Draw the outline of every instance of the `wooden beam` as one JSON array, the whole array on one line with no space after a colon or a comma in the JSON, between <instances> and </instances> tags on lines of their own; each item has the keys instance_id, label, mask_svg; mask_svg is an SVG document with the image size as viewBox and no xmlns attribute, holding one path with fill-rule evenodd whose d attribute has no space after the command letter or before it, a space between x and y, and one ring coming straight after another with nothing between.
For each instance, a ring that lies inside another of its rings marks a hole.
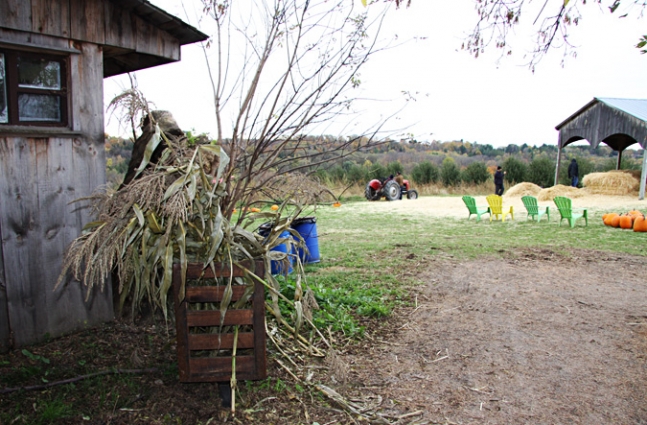
<instances>
[{"instance_id":1,"label":"wooden beam","mask_svg":"<svg viewBox=\"0 0 647 425\"><path fill-rule=\"evenodd\" d=\"M623 150L618 150L618 158L616 166L616 170L620 170L621 169L621 165L622 153Z\"/></svg>"},{"instance_id":2,"label":"wooden beam","mask_svg":"<svg viewBox=\"0 0 647 425\"><path fill-rule=\"evenodd\" d=\"M556 165L554 183L554 185L558 185L559 171L561 159L561 149L562 151L561 144L561 138L562 137L558 138L558 149Z\"/></svg>"},{"instance_id":3,"label":"wooden beam","mask_svg":"<svg viewBox=\"0 0 647 425\"><path fill-rule=\"evenodd\" d=\"M643 200L645 196L645 185L647 177L647 149L643 149L643 156L640 186L639 196L639 200Z\"/></svg>"}]
</instances>

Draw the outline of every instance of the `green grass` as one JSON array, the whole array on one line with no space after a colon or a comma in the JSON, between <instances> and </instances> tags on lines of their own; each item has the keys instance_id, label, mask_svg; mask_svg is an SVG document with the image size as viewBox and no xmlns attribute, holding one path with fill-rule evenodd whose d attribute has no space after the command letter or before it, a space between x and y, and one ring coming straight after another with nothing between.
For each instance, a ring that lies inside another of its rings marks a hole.
<instances>
[{"instance_id":1,"label":"green grass","mask_svg":"<svg viewBox=\"0 0 647 425\"><path fill-rule=\"evenodd\" d=\"M604 226L601 219L602 211L593 212L585 228L580 220L575 228L570 228L565 220L560 227L554 214L551 222L529 222L524 213L517 213L516 219L503 222L475 221L474 217L468 221L466 217L450 218L367 212L363 201L357 204L345 203L342 208L321 208L316 212L319 246L323 262L307 266L308 285L314 292L321 309L315 312L314 321L320 327L342 332L348 337L354 338L363 336L362 317L384 317L390 315L393 309L407 300L407 291L418 283L415 261L427 258L442 257L464 260L487 256L500 257L514 255L526 249L548 249L566 255L582 249L643 255L647 235ZM290 298L294 289L288 283L283 291Z\"/></svg>"}]
</instances>

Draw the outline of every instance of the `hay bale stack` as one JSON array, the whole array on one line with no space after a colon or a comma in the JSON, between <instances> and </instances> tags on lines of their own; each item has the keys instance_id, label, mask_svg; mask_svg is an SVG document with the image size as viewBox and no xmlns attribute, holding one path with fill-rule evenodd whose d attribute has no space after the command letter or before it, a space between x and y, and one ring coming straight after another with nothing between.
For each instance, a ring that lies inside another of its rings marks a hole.
<instances>
[{"instance_id":1,"label":"hay bale stack","mask_svg":"<svg viewBox=\"0 0 647 425\"><path fill-rule=\"evenodd\" d=\"M541 190L541 187L533 183L523 182L525 183L520 183L512 187L506 192L506 196L518 197L527 196L537 196Z\"/></svg>"},{"instance_id":2,"label":"hay bale stack","mask_svg":"<svg viewBox=\"0 0 647 425\"><path fill-rule=\"evenodd\" d=\"M537 196L539 201L551 201L557 196L562 196L570 198L578 198L582 197L586 195L585 191L569 186L561 185L557 185L549 188L542 189Z\"/></svg>"},{"instance_id":3,"label":"hay bale stack","mask_svg":"<svg viewBox=\"0 0 647 425\"><path fill-rule=\"evenodd\" d=\"M621 196L634 194L638 192L640 183L639 178L634 177L632 174L624 171L610 171L608 172L592 173L588 174L583 178L582 182L586 187L588 192L592 194L613 195Z\"/></svg>"}]
</instances>

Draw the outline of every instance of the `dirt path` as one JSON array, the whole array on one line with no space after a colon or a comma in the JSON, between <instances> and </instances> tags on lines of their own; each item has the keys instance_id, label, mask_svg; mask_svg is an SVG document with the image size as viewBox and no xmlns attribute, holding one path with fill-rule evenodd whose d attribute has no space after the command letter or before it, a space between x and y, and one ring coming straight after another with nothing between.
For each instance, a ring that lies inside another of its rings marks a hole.
<instances>
[{"instance_id":1,"label":"dirt path","mask_svg":"<svg viewBox=\"0 0 647 425\"><path fill-rule=\"evenodd\" d=\"M438 259L427 265L426 283L417 293L417 308L398 312L390 334L378 337L358 352L347 352L341 357L351 366L346 391L356 397L379 396L386 411L396 416L414 413L405 423L430 424L647 424L647 363L647 285L645 280L646 258L581 252L568 259L546 250L530 250L507 260L495 259L453 263Z\"/></svg>"}]
</instances>

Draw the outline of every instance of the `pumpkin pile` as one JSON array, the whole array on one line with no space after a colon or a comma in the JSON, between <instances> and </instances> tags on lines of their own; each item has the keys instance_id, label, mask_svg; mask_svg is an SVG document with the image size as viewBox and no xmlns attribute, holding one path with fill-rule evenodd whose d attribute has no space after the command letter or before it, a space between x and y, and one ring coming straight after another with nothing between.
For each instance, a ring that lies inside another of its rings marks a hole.
<instances>
[{"instance_id":1,"label":"pumpkin pile","mask_svg":"<svg viewBox=\"0 0 647 425\"><path fill-rule=\"evenodd\" d=\"M647 232L647 220L643 213L637 210L633 210L623 214L613 213L604 214L602 217L604 224L607 226L625 229L632 229L636 232Z\"/></svg>"}]
</instances>

